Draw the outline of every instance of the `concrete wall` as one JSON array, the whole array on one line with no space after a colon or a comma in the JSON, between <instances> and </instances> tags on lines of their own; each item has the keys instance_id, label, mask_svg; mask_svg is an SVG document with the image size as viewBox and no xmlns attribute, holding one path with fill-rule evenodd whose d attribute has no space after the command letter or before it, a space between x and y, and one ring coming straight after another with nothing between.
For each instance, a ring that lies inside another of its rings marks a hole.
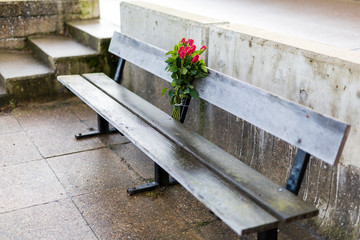
<instances>
[{"instance_id":1,"label":"concrete wall","mask_svg":"<svg viewBox=\"0 0 360 240\"><path fill-rule=\"evenodd\" d=\"M23 50L26 46L26 37L32 35L54 33L64 33L64 22L72 20L82 19L99 18L99 0L67 0L55 1L47 0L43 1L35 0L25 0L23 1L0 1L0 48L11 49L16 49Z\"/></svg>"},{"instance_id":2,"label":"concrete wall","mask_svg":"<svg viewBox=\"0 0 360 240\"><path fill-rule=\"evenodd\" d=\"M360 95L360 54L358 53L278 35L261 30L237 25L232 25L211 19L139 2L121 3L121 31L126 34L165 49L169 49L184 36L194 38L198 45L208 44L208 54L206 58L209 67L220 71L326 114L350 123L352 127L340 164L334 168L316 159L312 158L300 193L304 200L311 202L320 209L320 217L298 223L314 229L318 234L324 234L331 239L358 239L359 233L360 177L360 150L357 146L360 141L359 125ZM253 126L234 117L203 101L195 100L192 104L186 125L195 130L230 153L239 158L280 184L285 185L296 150L291 146ZM125 72L125 85L140 95L166 111L171 112L168 100L160 96L161 89L166 83L135 67L127 65Z\"/></svg>"}]
</instances>

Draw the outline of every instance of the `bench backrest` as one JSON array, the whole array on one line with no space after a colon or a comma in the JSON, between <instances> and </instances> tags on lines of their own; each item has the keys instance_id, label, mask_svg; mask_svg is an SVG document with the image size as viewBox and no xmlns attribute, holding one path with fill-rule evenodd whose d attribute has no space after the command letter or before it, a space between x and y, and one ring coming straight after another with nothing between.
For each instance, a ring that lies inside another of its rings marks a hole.
<instances>
[{"instance_id":1,"label":"bench backrest","mask_svg":"<svg viewBox=\"0 0 360 240\"><path fill-rule=\"evenodd\" d=\"M337 163L339 159L350 128L348 124L341 122L330 117L325 116L311 109L285 99L229 76L208 68L210 75L203 79L197 79L194 84L201 98L248 122L322 160L331 165ZM166 51L138 40L129 37L121 33L115 32L111 41L109 49L110 52L131 63L169 82L172 81L171 74L165 70L167 56L165 56Z\"/></svg>"}]
</instances>

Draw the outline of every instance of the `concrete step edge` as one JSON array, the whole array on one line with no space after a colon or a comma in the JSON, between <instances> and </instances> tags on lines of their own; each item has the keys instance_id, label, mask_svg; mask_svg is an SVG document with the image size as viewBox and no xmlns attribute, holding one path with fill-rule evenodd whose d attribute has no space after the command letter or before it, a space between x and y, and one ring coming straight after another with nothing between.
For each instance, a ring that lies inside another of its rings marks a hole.
<instances>
[{"instance_id":1,"label":"concrete step edge","mask_svg":"<svg viewBox=\"0 0 360 240\"><path fill-rule=\"evenodd\" d=\"M32 41L32 38L28 38L28 45L29 49L30 49L35 57L52 68L54 70L55 70L55 66L54 59L53 59L48 55L47 55L45 51L44 51L36 44Z\"/></svg>"},{"instance_id":2,"label":"concrete step edge","mask_svg":"<svg viewBox=\"0 0 360 240\"><path fill-rule=\"evenodd\" d=\"M97 71L102 71L102 67L105 63L104 57L105 55L68 37L56 35L49 35L47 36L29 38L29 46L35 56L42 61L48 64L53 69L54 69L57 75L68 74L79 74Z\"/></svg>"},{"instance_id":3,"label":"concrete step edge","mask_svg":"<svg viewBox=\"0 0 360 240\"><path fill-rule=\"evenodd\" d=\"M92 20L85 20L73 22L66 22L66 32L69 36L86 45L102 53L106 53L112 37L114 31L120 31L120 26L118 26L101 19L96 19Z\"/></svg>"}]
</instances>

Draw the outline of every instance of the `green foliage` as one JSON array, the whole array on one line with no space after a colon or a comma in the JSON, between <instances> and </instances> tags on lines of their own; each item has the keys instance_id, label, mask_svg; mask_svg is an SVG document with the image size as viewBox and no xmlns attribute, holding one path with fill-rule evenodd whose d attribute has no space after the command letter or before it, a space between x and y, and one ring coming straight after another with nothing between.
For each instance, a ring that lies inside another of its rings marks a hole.
<instances>
[{"instance_id":1,"label":"green foliage","mask_svg":"<svg viewBox=\"0 0 360 240\"><path fill-rule=\"evenodd\" d=\"M207 77L208 73L207 69L203 60L199 60L199 56L207 49L204 45L200 50L196 50L193 39L186 40L184 37L179 43L174 46L174 49L166 53L170 57L165 61L167 65L165 69L166 71L171 72L171 76L173 80L171 85L174 89L168 91L169 96L171 100L171 105L176 105L181 103L181 99L189 98L190 96L194 98L198 98L199 96L198 92L194 88L192 84L193 81L198 78L202 78ZM164 88L161 93L162 97L168 89Z\"/></svg>"},{"instance_id":2,"label":"green foliage","mask_svg":"<svg viewBox=\"0 0 360 240\"><path fill-rule=\"evenodd\" d=\"M16 109L16 100L12 99L9 101L9 104L10 108L14 109L15 107Z\"/></svg>"}]
</instances>

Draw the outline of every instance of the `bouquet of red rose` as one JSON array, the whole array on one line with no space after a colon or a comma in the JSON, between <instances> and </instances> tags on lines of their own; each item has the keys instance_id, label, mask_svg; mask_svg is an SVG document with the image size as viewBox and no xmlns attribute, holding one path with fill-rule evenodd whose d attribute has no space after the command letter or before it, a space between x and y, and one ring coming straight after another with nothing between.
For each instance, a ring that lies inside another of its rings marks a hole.
<instances>
[{"instance_id":1,"label":"bouquet of red rose","mask_svg":"<svg viewBox=\"0 0 360 240\"><path fill-rule=\"evenodd\" d=\"M172 82L171 84L174 89L168 91L168 93L171 99L170 103L175 106L171 116L175 119L179 121L181 108L183 105L185 99L190 97L197 98L200 96L191 83L196 79L206 77L208 74L205 64L202 60L199 59L200 55L206 50L206 46L202 46L200 50L196 50L193 39L187 39L183 38L179 43L174 46L174 50L167 52L166 55L170 55L166 61L167 65L165 70L171 72ZM161 93L161 95L164 95L168 88L164 88Z\"/></svg>"}]
</instances>

